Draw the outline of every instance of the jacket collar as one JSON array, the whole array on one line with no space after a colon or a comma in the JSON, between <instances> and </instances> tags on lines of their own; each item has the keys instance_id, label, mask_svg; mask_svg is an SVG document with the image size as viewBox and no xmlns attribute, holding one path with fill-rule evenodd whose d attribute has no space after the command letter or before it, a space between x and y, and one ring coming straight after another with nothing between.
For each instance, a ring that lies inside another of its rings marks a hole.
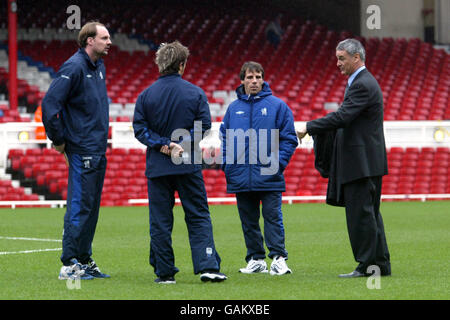
<instances>
[{"instance_id":1,"label":"jacket collar","mask_svg":"<svg viewBox=\"0 0 450 320\"><path fill-rule=\"evenodd\" d=\"M91 69L95 69L99 67L102 63L103 65L103 59L98 59L95 63L91 60L89 56L86 52L84 48L79 48L79 51L78 51L83 57L86 61L88 65Z\"/></svg>"},{"instance_id":2,"label":"jacket collar","mask_svg":"<svg viewBox=\"0 0 450 320\"><path fill-rule=\"evenodd\" d=\"M362 66L351 75L348 80L348 86L352 86L351 85L359 76L365 72L367 72L367 70L365 66Z\"/></svg>"},{"instance_id":3,"label":"jacket collar","mask_svg":"<svg viewBox=\"0 0 450 320\"><path fill-rule=\"evenodd\" d=\"M262 90L255 95L249 95L245 93L244 89L244 85L242 84L236 89L236 93L238 98L245 101L258 100L270 95L272 95L272 92L269 85L265 80L262 87Z\"/></svg>"},{"instance_id":4,"label":"jacket collar","mask_svg":"<svg viewBox=\"0 0 450 320\"><path fill-rule=\"evenodd\" d=\"M181 78L181 75L178 73L171 73L169 74L161 75L157 78L159 79L166 78L174 78L178 77Z\"/></svg>"}]
</instances>

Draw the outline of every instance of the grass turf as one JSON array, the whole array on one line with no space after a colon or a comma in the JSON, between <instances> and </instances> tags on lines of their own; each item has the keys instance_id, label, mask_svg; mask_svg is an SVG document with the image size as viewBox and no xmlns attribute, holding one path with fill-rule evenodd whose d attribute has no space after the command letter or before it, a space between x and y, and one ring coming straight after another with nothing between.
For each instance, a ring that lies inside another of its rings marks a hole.
<instances>
[{"instance_id":1,"label":"grass turf","mask_svg":"<svg viewBox=\"0 0 450 320\"><path fill-rule=\"evenodd\" d=\"M347 279L337 278L338 274L352 271L356 266L351 250L346 229L344 209L320 204L296 204L283 206L287 250L289 254L288 264L294 273L279 277L266 274L247 275L238 273L239 268L245 266L245 246L236 207L232 205L210 206L212 217L216 247L222 259L222 272L227 274L228 280L222 283L202 283L197 275L193 274L190 250L183 212L180 206L175 207L175 223L172 237L176 264L180 271L176 276L177 285L159 285L154 283L155 276L148 262L149 239L147 207L124 207L102 208L93 247L93 257L103 271L111 275L111 279L98 279L81 282L81 288L70 290L66 281L58 280L60 251L8 254L0 254L0 299L76 299L83 299L224 300L376 299L449 299L450 267L450 201L429 202L387 202L382 204L382 211L392 263L392 276L381 278L380 289L367 289L367 278ZM3 237L16 237L61 239L64 209L24 209L0 209L0 252L15 252L27 250L49 249L62 247L60 242L48 242L7 239Z\"/></svg>"}]
</instances>

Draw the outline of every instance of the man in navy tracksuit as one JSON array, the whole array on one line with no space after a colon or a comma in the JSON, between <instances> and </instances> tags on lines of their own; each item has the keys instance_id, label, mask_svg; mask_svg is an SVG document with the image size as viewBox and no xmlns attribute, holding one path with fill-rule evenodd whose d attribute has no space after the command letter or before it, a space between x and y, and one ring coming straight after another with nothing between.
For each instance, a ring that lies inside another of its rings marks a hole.
<instances>
[{"instance_id":1,"label":"man in navy tracksuit","mask_svg":"<svg viewBox=\"0 0 450 320\"><path fill-rule=\"evenodd\" d=\"M180 270L175 267L171 237L173 221L174 192L178 192L185 214L185 220L187 224L195 274L201 273L200 277L202 281L222 281L227 278L220 270L220 258L215 248L211 222L201 168L201 153L198 149L198 141L194 140L212 126L208 102L203 90L181 78L184 71L189 53L187 48L175 40L175 42L161 45L156 54L156 61L160 74L158 80L140 94L136 103L133 124L136 139L147 146L146 161L146 174L148 181L150 236L150 262L157 276L156 283L175 283L174 275Z\"/></svg>"},{"instance_id":2,"label":"man in navy tracksuit","mask_svg":"<svg viewBox=\"0 0 450 320\"><path fill-rule=\"evenodd\" d=\"M285 236L281 209L282 199L282 192L286 190L283 172L298 144L294 126L293 114L287 105L282 100L273 96L268 84L264 79L264 71L262 66L255 62L247 62L242 66L240 74L241 84L236 90L238 99L229 105L220 128L222 143L223 168L226 176L227 184L227 192L236 194L238 209L242 225L247 251L246 260L248 264L239 271L243 273L251 273L268 272L265 256L264 243L259 224L260 212L260 202L262 202L262 213L264 220L264 235L266 244L269 250L269 258L273 259L270 269L270 275L283 275L291 272L286 263L288 253L285 248Z\"/></svg>"},{"instance_id":3,"label":"man in navy tracksuit","mask_svg":"<svg viewBox=\"0 0 450 320\"><path fill-rule=\"evenodd\" d=\"M64 219L63 250L61 257L63 265L60 272L59 279L82 279L105 278L109 276L101 272L91 257L92 253L92 244L98 218L101 195L106 167L106 159L105 155L109 125L109 106L105 81L106 74L104 65L101 57L107 54L111 44L110 35L104 25L97 22L89 22L80 30L78 40L80 49L62 65L42 102L43 122L48 136L57 151L64 154L69 165L67 209Z\"/></svg>"}]
</instances>

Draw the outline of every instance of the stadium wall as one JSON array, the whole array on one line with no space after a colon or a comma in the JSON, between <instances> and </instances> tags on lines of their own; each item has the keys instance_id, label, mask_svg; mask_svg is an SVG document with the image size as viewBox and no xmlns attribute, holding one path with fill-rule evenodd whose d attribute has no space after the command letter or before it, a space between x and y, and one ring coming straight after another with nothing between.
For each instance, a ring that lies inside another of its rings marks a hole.
<instances>
[{"instance_id":1,"label":"stadium wall","mask_svg":"<svg viewBox=\"0 0 450 320\"><path fill-rule=\"evenodd\" d=\"M450 148L450 121L385 121L384 125L387 148L396 147L446 147ZM15 122L11 123L0 124L0 168L5 168L7 165L7 156L10 149L19 148L35 148L40 146L51 147L51 140L37 140L34 136L36 127L40 126L43 124L32 122ZM111 122L111 137L108 141L112 148L145 148L145 146L135 139L131 122ZM210 134L199 143L202 148L214 147L220 148L219 130L220 122L213 122ZM308 136L298 148L313 148L313 140ZM303 122L297 121L294 126L300 125Z\"/></svg>"},{"instance_id":2,"label":"stadium wall","mask_svg":"<svg viewBox=\"0 0 450 320\"><path fill-rule=\"evenodd\" d=\"M426 147L441 148L450 148L450 121L384 121L386 142L388 148L399 147L404 148L413 147L413 149ZM0 124L0 172L5 172L6 168L12 166L12 161L8 166L8 156L9 150L18 148L27 149L41 147L51 148L50 140L37 140L33 135L36 128L41 123L29 122L15 122L11 123ZM113 150L124 148L132 149L145 147L134 138L131 122L111 122L111 138L108 142ZM418 200L425 201L435 199L450 199L450 193L423 193L385 193L382 198L387 201L406 200ZM65 200L18 200L12 200L0 201L0 207L39 206L61 207L65 206ZM200 142L202 148L214 147L215 149L220 148L220 141L218 137L219 122L213 122L211 133ZM324 202L325 195L306 195L298 194L294 196L283 195L283 203L310 202ZM208 197L208 202L219 204L235 203L235 197ZM127 199L127 205L144 205L149 201L145 198L132 198ZM299 147L311 150L314 141L308 136ZM296 127L302 122L295 122Z\"/></svg>"},{"instance_id":3,"label":"stadium wall","mask_svg":"<svg viewBox=\"0 0 450 320\"><path fill-rule=\"evenodd\" d=\"M373 37L382 38L388 37L395 38L418 38L424 41L424 22L422 12L424 5L423 0L361 0L360 11L361 9L361 17L360 24L361 36L369 38ZM376 6L380 9L379 16L381 22L379 26L373 23L372 18L375 19L378 12L370 10L372 5Z\"/></svg>"},{"instance_id":4,"label":"stadium wall","mask_svg":"<svg viewBox=\"0 0 450 320\"><path fill-rule=\"evenodd\" d=\"M436 26L435 41L440 44L450 44L450 0L435 0L436 13L435 17L436 21Z\"/></svg>"}]
</instances>

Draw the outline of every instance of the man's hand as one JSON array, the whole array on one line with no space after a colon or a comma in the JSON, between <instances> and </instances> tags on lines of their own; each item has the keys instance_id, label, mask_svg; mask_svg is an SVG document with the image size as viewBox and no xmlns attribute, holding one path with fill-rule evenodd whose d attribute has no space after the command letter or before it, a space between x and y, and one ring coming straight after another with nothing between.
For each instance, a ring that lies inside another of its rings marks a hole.
<instances>
[{"instance_id":1,"label":"man's hand","mask_svg":"<svg viewBox=\"0 0 450 320\"><path fill-rule=\"evenodd\" d=\"M298 129L296 129L296 134L301 143L303 138L306 136L307 132L306 123L302 123Z\"/></svg>"},{"instance_id":2,"label":"man's hand","mask_svg":"<svg viewBox=\"0 0 450 320\"><path fill-rule=\"evenodd\" d=\"M211 146L208 148L204 148L202 151L202 158L205 159L210 158L214 158L216 155L216 151L215 147Z\"/></svg>"},{"instance_id":3,"label":"man's hand","mask_svg":"<svg viewBox=\"0 0 450 320\"><path fill-rule=\"evenodd\" d=\"M168 146L166 145L165 145L160 148L160 152L166 155L170 156L170 151Z\"/></svg>"},{"instance_id":4,"label":"man's hand","mask_svg":"<svg viewBox=\"0 0 450 320\"><path fill-rule=\"evenodd\" d=\"M184 150L180 145L173 142L171 142L169 146L165 145L160 148L160 152L168 156L174 155L172 156L176 157L181 157Z\"/></svg>"},{"instance_id":5,"label":"man's hand","mask_svg":"<svg viewBox=\"0 0 450 320\"><path fill-rule=\"evenodd\" d=\"M65 150L65 143L62 144L57 146L58 145L53 145L53 148L57 151L62 154L64 154Z\"/></svg>"},{"instance_id":6,"label":"man's hand","mask_svg":"<svg viewBox=\"0 0 450 320\"><path fill-rule=\"evenodd\" d=\"M172 157L181 157L184 151L184 150L180 145L173 142L171 142L169 146L170 153Z\"/></svg>"},{"instance_id":7,"label":"man's hand","mask_svg":"<svg viewBox=\"0 0 450 320\"><path fill-rule=\"evenodd\" d=\"M65 143L62 144L57 146L55 145L53 145L53 148L58 152L64 155L65 161L67 166L69 166L69 161L66 153L65 152Z\"/></svg>"}]
</instances>

